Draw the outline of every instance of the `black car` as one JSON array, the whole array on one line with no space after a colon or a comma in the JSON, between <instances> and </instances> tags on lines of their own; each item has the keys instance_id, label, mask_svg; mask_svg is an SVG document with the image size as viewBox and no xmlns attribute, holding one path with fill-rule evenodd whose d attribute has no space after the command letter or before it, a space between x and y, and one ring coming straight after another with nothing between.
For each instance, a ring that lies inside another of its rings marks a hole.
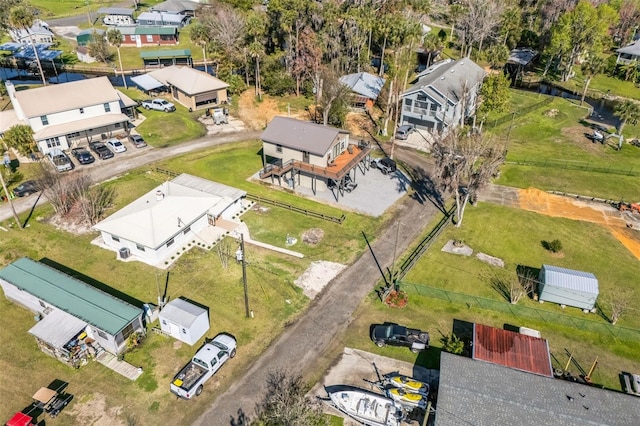
<instances>
[{"instance_id":1,"label":"black car","mask_svg":"<svg viewBox=\"0 0 640 426\"><path fill-rule=\"evenodd\" d=\"M140 148L148 146L147 145L143 138L140 135L136 134L130 134L128 137L129 141L137 148Z\"/></svg>"},{"instance_id":2,"label":"black car","mask_svg":"<svg viewBox=\"0 0 640 426\"><path fill-rule=\"evenodd\" d=\"M36 181L29 180L22 183L13 189L13 194L18 197L24 197L34 193L40 191L40 187Z\"/></svg>"},{"instance_id":3,"label":"black car","mask_svg":"<svg viewBox=\"0 0 640 426\"><path fill-rule=\"evenodd\" d=\"M393 323L386 322L383 324L376 324L371 326L371 340L379 347L383 347L387 345L400 346L404 346L410 348L412 352L416 353L429 348L429 333L416 329L409 328Z\"/></svg>"},{"instance_id":4,"label":"black car","mask_svg":"<svg viewBox=\"0 0 640 426\"><path fill-rule=\"evenodd\" d=\"M91 150L101 159L103 160L108 159L114 157L114 154L104 143L100 142L91 142L89 145Z\"/></svg>"},{"instance_id":5,"label":"black car","mask_svg":"<svg viewBox=\"0 0 640 426\"><path fill-rule=\"evenodd\" d=\"M95 160L94 156L85 148L83 147L76 147L78 148L73 148L71 151L72 154L77 160L80 164L84 165L93 163Z\"/></svg>"}]
</instances>

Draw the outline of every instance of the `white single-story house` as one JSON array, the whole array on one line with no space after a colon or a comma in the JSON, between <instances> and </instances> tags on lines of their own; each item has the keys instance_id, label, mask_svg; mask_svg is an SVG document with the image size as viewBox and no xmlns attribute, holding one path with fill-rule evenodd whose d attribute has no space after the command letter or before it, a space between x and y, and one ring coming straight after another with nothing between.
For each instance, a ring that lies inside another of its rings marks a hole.
<instances>
[{"instance_id":1,"label":"white single-story house","mask_svg":"<svg viewBox=\"0 0 640 426\"><path fill-rule=\"evenodd\" d=\"M150 7L149 10L154 11L170 13L177 14L182 14L193 17L200 6L199 2L187 0L168 0L155 5Z\"/></svg>"},{"instance_id":2,"label":"white single-story house","mask_svg":"<svg viewBox=\"0 0 640 426\"><path fill-rule=\"evenodd\" d=\"M47 23L40 20L36 20L29 30L21 29L9 29L8 32L11 38L16 42L22 44L46 44L48 45L53 44L54 38L54 34L50 29Z\"/></svg>"},{"instance_id":3,"label":"white single-story house","mask_svg":"<svg viewBox=\"0 0 640 426\"><path fill-rule=\"evenodd\" d=\"M448 60L437 62L418 75L417 81L402 94L402 107L399 125L408 124L433 133L446 133L450 128L454 128L462 124L465 119L475 114L477 97L480 88L486 74L482 68L467 57L456 61Z\"/></svg>"},{"instance_id":4,"label":"white single-story house","mask_svg":"<svg viewBox=\"0 0 640 426\"><path fill-rule=\"evenodd\" d=\"M247 192L229 186L187 174L181 174L172 180L165 182L123 208L96 224L93 228L101 233L102 243L108 248L126 256L154 266L158 266L169 263L169 259L184 247L192 247L194 242L202 242L199 234L209 227L215 227L218 220L231 221L242 212L242 202Z\"/></svg>"},{"instance_id":5,"label":"white single-story house","mask_svg":"<svg viewBox=\"0 0 640 426\"><path fill-rule=\"evenodd\" d=\"M159 319L161 330L173 337L192 346L200 340L210 328L210 324L208 310L184 299L180 298L172 300L163 307L159 314Z\"/></svg>"},{"instance_id":6,"label":"white single-story house","mask_svg":"<svg viewBox=\"0 0 640 426\"><path fill-rule=\"evenodd\" d=\"M119 354L127 349L127 339L134 333L144 333L142 308L134 306L83 281L44 264L25 257L15 261L0 270L0 284L7 299L24 307L35 313L39 321L29 332L35 337L42 351L70 365L77 366L81 356L86 355L86 351L93 351L93 355L102 350L115 354Z\"/></svg>"},{"instance_id":7,"label":"white single-story house","mask_svg":"<svg viewBox=\"0 0 640 426\"><path fill-rule=\"evenodd\" d=\"M113 87L107 77L99 77L89 79L17 91L11 81L4 82L16 116L23 123L32 128L38 151L44 155L54 148L66 150L79 144L111 137L128 132L129 126L129 116L133 116L137 103ZM0 125L0 134L7 130L4 120Z\"/></svg>"},{"instance_id":8,"label":"white single-story house","mask_svg":"<svg viewBox=\"0 0 640 426\"><path fill-rule=\"evenodd\" d=\"M157 11L153 11L149 12L143 12L137 17L136 21L138 25L155 26L174 26L178 28L182 28L190 23L190 17L182 14L168 13Z\"/></svg>"},{"instance_id":9,"label":"white single-story house","mask_svg":"<svg viewBox=\"0 0 640 426\"><path fill-rule=\"evenodd\" d=\"M576 307L586 310L593 310L599 293L599 287L597 278L591 273L554 266L548 265L542 265L539 275L539 302L548 301L563 305Z\"/></svg>"}]
</instances>

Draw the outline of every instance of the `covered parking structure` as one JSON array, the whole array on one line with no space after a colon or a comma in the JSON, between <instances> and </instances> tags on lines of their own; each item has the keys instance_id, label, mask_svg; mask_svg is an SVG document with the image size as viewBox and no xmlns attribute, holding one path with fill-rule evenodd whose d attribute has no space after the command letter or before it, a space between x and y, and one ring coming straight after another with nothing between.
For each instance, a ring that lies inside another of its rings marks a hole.
<instances>
[{"instance_id":1,"label":"covered parking structure","mask_svg":"<svg viewBox=\"0 0 640 426\"><path fill-rule=\"evenodd\" d=\"M144 67L155 67L153 68L175 65L186 65L190 67L193 65L193 62L190 49L171 49L167 50L146 51L140 52L140 56L143 61Z\"/></svg>"}]
</instances>

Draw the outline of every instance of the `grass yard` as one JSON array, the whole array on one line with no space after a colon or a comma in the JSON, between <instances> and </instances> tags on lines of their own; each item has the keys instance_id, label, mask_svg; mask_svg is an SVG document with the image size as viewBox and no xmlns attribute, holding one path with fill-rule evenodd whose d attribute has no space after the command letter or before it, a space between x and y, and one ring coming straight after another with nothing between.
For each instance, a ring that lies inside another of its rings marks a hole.
<instances>
[{"instance_id":1,"label":"grass yard","mask_svg":"<svg viewBox=\"0 0 640 426\"><path fill-rule=\"evenodd\" d=\"M555 98L551 103L524 115L516 114L513 123L510 121L488 131L501 138L509 138L507 161L534 161L547 164L547 166L526 166L507 164L503 166L501 175L496 183L525 188L533 186L545 190L557 190L614 199L622 198L631 199L640 192L640 180L635 176L597 172L569 170L567 166L591 167L640 172L640 148L626 144L620 152L615 149L612 142L604 145L591 142L584 134L592 131L581 122L586 114L586 110L570 100ZM516 111L520 108L540 101L544 95L521 91L513 91L511 111ZM626 126L632 131L634 126Z\"/></svg>"},{"instance_id":2,"label":"grass yard","mask_svg":"<svg viewBox=\"0 0 640 426\"><path fill-rule=\"evenodd\" d=\"M344 263L352 261L364 248L360 231L373 236L387 217L376 219L350 213L342 226L276 208L260 212L251 211L243 216L252 231L252 238L282 246L288 234L298 237L299 243L292 248L305 254L305 259L294 258L246 245L249 305L255 314L255 319L246 319L241 268L232 258L225 267L221 259L235 252L238 242L226 239L209 252L196 248L182 256L167 273L138 262L117 262L114 254L89 243L97 234L76 235L55 227L46 220L53 214L50 206L36 208L28 228L21 231L11 228L9 219L0 225L7 229L0 241L0 264L4 265L25 255L37 260L45 258L97 281L142 302L156 303L158 294L164 292L165 283L169 297L185 296L210 307L211 323L210 337L223 330L233 333L239 342L238 356L205 385L204 396L186 404L169 393L168 386L173 376L197 349L150 332L142 346L125 355L127 361L144 369L144 374L135 382L130 382L98 364L92 363L78 370L71 369L42 353L27 332L34 324L33 315L28 311L0 297L0 309L11 319L0 331L0 340L6 343L0 354L0 368L13 380L0 382L0 401L12 401L0 406L0 417L7 418L27 405L36 389L57 378L70 382L69 391L77 397L57 419L47 420L47 424L109 424L114 416L124 422L158 423L170 418L178 418L187 423L192 422L210 401L232 383L268 345L285 325L294 319L310 302L292 282L315 260L329 260ZM250 176L239 174L238 170L256 170L260 167L259 142L251 141L216 148L171 159L161 165L177 172L185 171L242 188L248 191L328 214L340 216L343 212L338 209L299 198L286 191L274 191L246 180ZM166 180L167 176L142 169L105 183L118 189L115 210ZM302 243L302 233L312 227L324 230L324 237L315 247Z\"/></svg>"},{"instance_id":3,"label":"grass yard","mask_svg":"<svg viewBox=\"0 0 640 426\"><path fill-rule=\"evenodd\" d=\"M640 91L637 85L630 81L625 81L621 79L603 74L599 74L593 78L589 86L587 95L596 98L600 98L606 95L610 95L616 97L628 98L640 100ZM566 89L582 94L585 79L580 67L574 67L576 76L566 82L556 81L555 84Z\"/></svg>"},{"instance_id":4,"label":"grass yard","mask_svg":"<svg viewBox=\"0 0 640 426\"><path fill-rule=\"evenodd\" d=\"M41 16L45 19L50 19L85 14L89 11L94 18L97 14L97 10L104 7L115 7L123 2L115 0L31 0L30 3L35 7L40 10ZM164 0L141 0L139 3L139 10L149 9L148 8L163 1ZM133 2L126 7L133 7Z\"/></svg>"}]
</instances>

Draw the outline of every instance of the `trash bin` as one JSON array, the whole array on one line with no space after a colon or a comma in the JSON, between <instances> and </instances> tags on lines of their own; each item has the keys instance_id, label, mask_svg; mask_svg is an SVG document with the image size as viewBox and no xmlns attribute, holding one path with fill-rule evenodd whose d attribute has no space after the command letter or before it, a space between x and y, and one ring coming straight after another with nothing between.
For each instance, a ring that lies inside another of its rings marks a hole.
<instances>
[{"instance_id":1,"label":"trash bin","mask_svg":"<svg viewBox=\"0 0 640 426\"><path fill-rule=\"evenodd\" d=\"M126 259L130 256L130 252L129 248L125 247L124 247L120 249L119 250L119 254L122 259Z\"/></svg>"}]
</instances>

